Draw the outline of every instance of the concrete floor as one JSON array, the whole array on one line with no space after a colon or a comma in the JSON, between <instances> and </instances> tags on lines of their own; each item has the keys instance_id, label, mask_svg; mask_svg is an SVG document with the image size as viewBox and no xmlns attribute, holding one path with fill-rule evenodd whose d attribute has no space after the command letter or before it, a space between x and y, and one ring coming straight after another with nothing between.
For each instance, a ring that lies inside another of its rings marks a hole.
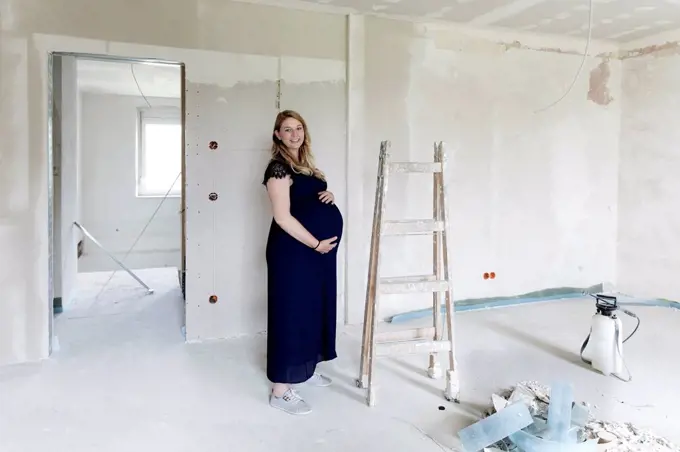
<instances>
[{"instance_id":1,"label":"concrete floor","mask_svg":"<svg viewBox=\"0 0 680 452\"><path fill-rule=\"evenodd\" d=\"M462 384L462 404L448 404L440 394L445 382L429 380L425 375L427 356L381 360L376 372L380 383L377 406L369 409L364 402L364 393L353 385L358 367L360 328L342 328L338 340L340 358L324 368L336 383L329 388L301 388L315 410L310 416L296 418L267 407L268 384L264 376L265 336L185 345L181 332L182 306L175 270L151 270L138 273L158 291L149 297L126 275L119 273L96 303L92 299L108 275L80 275L89 288L81 290L78 298L55 322L61 348L49 361L0 369L0 451L7 452L153 451L176 452L337 451L344 449L432 452L459 448L456 431L469 424L489 405L492 392L526 379L548 383L557 378L573 381L577 397L596 406L594 413L598 418L632 422L680 444L680 432L677 428L680 393L676 385L680 367L675 350L680 338L680 312L661 308L632 308L642 319L642 328L624 349L634 381L625 383L595 373L582 365L577 353L589 327L592 300L573 300L458 314L457 319L458 358Z\"/></svg>"}]
</instances>

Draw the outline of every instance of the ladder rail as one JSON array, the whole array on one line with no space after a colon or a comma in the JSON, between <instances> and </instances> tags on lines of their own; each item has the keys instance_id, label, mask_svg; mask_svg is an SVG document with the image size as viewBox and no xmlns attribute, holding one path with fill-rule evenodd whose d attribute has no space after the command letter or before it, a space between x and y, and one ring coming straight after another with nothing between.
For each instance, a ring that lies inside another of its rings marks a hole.
<instances>
[{"instance_id":1,"label":"ladder rail","mask_svg":"<svg viewBox=\"0 0 680 452\"><path fill-rule=\"evenodd\" d=\"M364 388L369 385L369 370L372 366L372 356L374 341L374 332L377 325L377 311L376 306L379 295L379 279L380 239L382 231L382 219L384 199L387 188L387 177L388 169L387 162L389 154L390 141L383 141L381 143L375 195L370 253L368 271L363 330L362 350L361 357L359 387Z\"/></svg>"},{"instance_id":2,"label":"ladder rail","mask_svg":"<svg viewBox=\"0 0 680 452\"><path fill-rule=\"evenodd\" d=\"M441 229L433 233L433 249L432 253L433 265L433 272L436 280L442 280L441 251L443 236L442 230L447 226L441 215L441 193L439 188L442 184L442 177L444 169L442 164L442 172L438 173L433 173L433 218L435 222L442 225ZM439 341L442 339L442 333L443 325L441 317L441 293L436 291L432 293L433 313L433 322L434 330L433 341ZM428 373L431 378L439 378L441 375L441 366L436 352L429 354L429 362ZM436 142L434 148L434 163L441 163L441 156Z\"/></svg>"},{"instance_id":3,"label":"ladder rail","mask_svg":"<svg viewBox=\"0 0 680 452\"><path fill-rule=\"evenodd\" d=\"M454 313L453 296L453 276L451 266L451 255L449 243L450 221L450 215L448 209L449 204L448 199L448 184L445 175L448 164L448 156L445 151L444 144L441 142L437 145L439 157L442 163L442 168L440 190L440 208L445 231L442 242L444 271L449 284L449 290L445 293L447 338L451 345L449 352L449 368L447 371L447 384L445 392L446 399L450 401L459 402L459 394L460 390L458 380L458 375L455 356L454 321L453 317Z\"/></svg>"},{"instance_id":4,"label":"ladder rail","mask_svg":"<svg viewBox=\"0 0 680 452\"><path fill-rule=\"evenodd\" d=\"M374 299L372 309L372 313L370 337L370 352L368 356L368 406L374 406L376 402L376 396L374 384L374 375L376 352L375 334L378 326L378 317L380 301L380 277L379 279L381 258L380 246L378 245L375 255L373 270L374 288ZM378 244L380 243L380 238L384 219L385 205L385 200L388 187L388 181L389 171L388 162L389 142L382 142L381 147L380 163L379 171L381 181L378 202L380 208L376 210L377 218L374 217L374 221L377 225L376 233Z\"/></svg>"}]
</instances>

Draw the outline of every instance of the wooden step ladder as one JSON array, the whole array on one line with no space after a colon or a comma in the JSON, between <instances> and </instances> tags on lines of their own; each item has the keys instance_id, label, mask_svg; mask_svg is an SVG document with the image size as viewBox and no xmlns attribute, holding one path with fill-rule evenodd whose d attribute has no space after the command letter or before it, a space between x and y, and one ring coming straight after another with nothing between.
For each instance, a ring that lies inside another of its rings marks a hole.
<instances>
[{"instance_id":1,"label":"wooden step ladder","mask_svg":"<svg viewBox=\"0 0 680 452\"><path fill-rule=\"evenodd\" d=\"M443 394L448 401L459 402L459 386L453 336L453 298L448 235L449 223L447 204L447 190L445 180L447 161L443 143L434 143L434 162L391 162L389 153L390 141L383 141L381 145L376 189L363 329L360 375L356 383L359 388L367 389L367 405L375 406L374 367L376 357L420 353L429 353L428 375L432 378L440 378L442 373L438 358L438 352L448 352L449 368L446 373L446 388ZM382 237L398 235L420 235L433 234L433 275L387 278L380 278L380 246ZM389 173L433 173L433 217L429 219L384 221L385 204L388 188ZM380 294L405 294L409 293L433 293L433 327L377 333ZM441 293L445 293L445 311L447 338L443 340L443 324L441 316Z\"/></svg>"}]
</instances>

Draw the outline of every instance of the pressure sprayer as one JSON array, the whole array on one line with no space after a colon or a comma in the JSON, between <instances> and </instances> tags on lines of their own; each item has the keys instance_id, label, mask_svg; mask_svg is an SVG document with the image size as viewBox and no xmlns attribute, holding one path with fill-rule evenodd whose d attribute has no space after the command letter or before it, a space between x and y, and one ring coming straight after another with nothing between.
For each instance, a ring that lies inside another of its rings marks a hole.
<instances>
[{"instance_id":1,"label":"pressure sprayer","mask_svg":"<svg viewBox=\"0 0 680 452\"><path fill-rule=\"evenodd\" d=\"M623 344L633 337L640 325L640 319L633 313L620 307L615 296L596 294L587 294L595 298L596 312L592 318L590 332L581 347L581 359L586 363L607 376L612 375L625 382L632 381L632 376L625 363L623 356ZM621 319L617 315L618 310L637 320L637 325L631 334L624 339ZM627 380L622 377L624 367L628 376Z\"/></svg>"}]
</instances>

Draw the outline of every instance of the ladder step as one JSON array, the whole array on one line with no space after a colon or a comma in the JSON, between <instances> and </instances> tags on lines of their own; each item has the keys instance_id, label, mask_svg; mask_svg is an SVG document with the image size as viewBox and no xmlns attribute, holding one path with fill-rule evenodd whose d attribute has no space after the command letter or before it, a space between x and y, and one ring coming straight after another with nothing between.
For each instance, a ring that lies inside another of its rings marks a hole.
<instances>
[{"instance_id":1,"label":"ladder step","mask_svg":"<svg viewBox=\"0 0 680 452\"><path fill-rule=\"evenodd\" d=\"M390 162L389 165L389 171L397 173L435 173L442 172L442 162Z\"/></svg>"},{"instance_id":2,"label":"ladder step","mask_svg":"<svg viewBox=\"0 0 680 452\"><path fill-rule=\"evenodd\" d=\"M403 235L414 235L431 233L444 231L444 224L442 221L438 221L431 219L422 219L418 220L395 220L385 221L382 230L382 235L386 236Z\"/></svg>"},{"instance_id":3,"label":"ladder step","mask_svg":"<svg viewBox=\"0 0 680 452\"><path fill-rule=\"evenodd\" d=\"M376 343L375 350L377 356L391 356L409 354L423 354L439 352L445 352L451 350L451 342L442 340L442 341L424 339L422 340L404 341L380 343Z\"/></svg>"},{"instance_id":4,"label":"ladder step","mask_svg":"<svg viewBox=\"0 0 680 452\"><path fill-rule=\"evenodd\" d=\"M388 277L380 279L380 294L397 294L416 293L441 292L449 289L449 282L446 280L437 280L434 275L429 275L425 276Z\"/></svg>"},{"instance_id":5,"label":"ladder step","mask_svg":"<svg viewBox=\"0 0 680 452\"><path fill-rule=\"evenodd\" d=\"M409 341L417 339L433 339L435 332L435 327L423 327L421 328L406 329L387 331L376 333L375 338L376 343L385 343L399 341Z\"/></svg>"}]
</instances>

